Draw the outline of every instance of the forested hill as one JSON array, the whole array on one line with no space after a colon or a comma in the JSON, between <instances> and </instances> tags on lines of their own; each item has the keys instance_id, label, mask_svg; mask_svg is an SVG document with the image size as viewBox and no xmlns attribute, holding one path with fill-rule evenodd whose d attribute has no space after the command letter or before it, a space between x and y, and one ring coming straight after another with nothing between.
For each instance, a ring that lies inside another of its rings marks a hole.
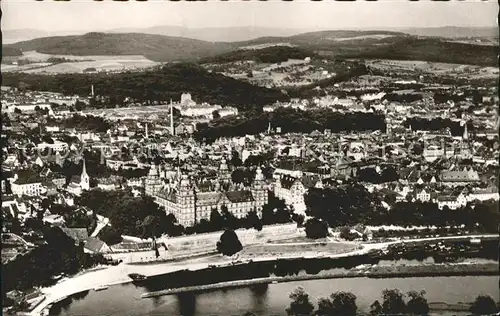
<instances>
[{"instance_id":1,"label":"forested hill","mask_svg":"<svg viewBox=\"0 0 500 316\"><path fill-rule=\"evenodd\" d=\"M315 53L306 49L286 46L273 46L260 49L241 49L212 57L205 58L199 61L202 63L223 63L250 60L265 63L274 63L287 61L289 59L303 59L307 57L316 57Z\"/></svg>"},{"instance_id":2,"label":"forested hill","mask_svg":"<svg viewBox=\"0 0 500 316\"><path fill-rule=\"evenodd\" d=\"M90 84L94 85L96 95L106 97L108 106L121 105L127 96L136 102L144 103L167 102L171 99L178 100L181 94L188 91L198 103L205 102L227 106L234 106L242 111L261 110L263 105L270 104L278 100L285 101L290 98L278 90L260 87L215 73L211 73L194 64L180 63L169 65L146 72L129 72L109 74L102 73L94 74L76 74L42 75L15 73L3 73L3 85L12 86L24 89L59 92L68 95L88 95Z\"/></svg>"},{"instance_id":3,"label":"forested hill","mask_svg":"<svg viewBox=\"0 0 500 316\"><path fill-rule=\"evenodd\" d=\"M28 51L35 50L40 53L70 55L143 55L148 58L155 61L169 61L194 60L227 52L233 48L232 45L223 43L212 43L193 39L149 34L131 33L112 34L91 32L83 35L69 36L60 36L40 38L8 45L4 46L10 49L19 49L23 51Z\"/></svg>"}]
</instances>

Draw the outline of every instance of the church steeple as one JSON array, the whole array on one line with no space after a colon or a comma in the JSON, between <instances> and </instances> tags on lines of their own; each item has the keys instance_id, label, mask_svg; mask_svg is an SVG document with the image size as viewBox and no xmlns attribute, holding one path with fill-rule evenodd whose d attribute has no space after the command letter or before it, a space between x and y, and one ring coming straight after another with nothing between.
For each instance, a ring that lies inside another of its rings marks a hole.
<instances>
[{"instance_id":1,"label":"church steeple","mask_svg":"<svg viewBox=\"0 0 500 316\"><path fill-rule=\"evenodd\" d=\"M84 190L89 190L90 188L90 180L86 170L86 164L85 159L83 159L83 163L82 172L80 179L81 179L80 185L83 191Z\"/></svg>"},{"instance_id":2,"label":"church steeple","mask_svg":"<svg viewBox=\"0 0 500 316\"><path fill-rule=\"evenodd\" d=\"M467 139L468 141L468 133L467 124L467 120L464 125L464 130L463 134L462 139L466 141Z\"/></svg>"}]
</instances>

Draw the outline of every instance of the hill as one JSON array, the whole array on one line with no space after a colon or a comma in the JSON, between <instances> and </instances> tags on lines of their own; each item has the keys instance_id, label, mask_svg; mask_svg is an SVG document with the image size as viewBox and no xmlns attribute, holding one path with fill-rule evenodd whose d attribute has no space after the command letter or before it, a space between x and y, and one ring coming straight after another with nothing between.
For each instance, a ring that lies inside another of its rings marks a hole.
<instances>
[{"instance_id":1,"label":"hill","mask_svg":"<svg viewBox=\"0 0 500 316\"><path fill-rule=\"evenodd\" d=\"M173 61L192 61L220 55L221 60L227 59L246 58L252 53L233 52L241 48L269 44L273 45L287 43L304 50L311 51L324 56L335 56L343 58L367 58L417 60L452 63L473 64L487 66L496 66L498 45L494 46L478 45L471 43L455 42L442 38L432 38L412 36L401 32L385 31L362 31L336 30L304 33L287 37L264 37L251 40L230 43L224 42L209 42L188 38L136 33L90 33L83 35L50 37L21 42L3 46L9 49L16 49L24 51L35 50L41 53L65 55L142 55L154 61L164 62ZM229 57L234 53L239 57Z\"/></svg>"},{"instance_id":2,"label":"hill","mask_svg":"<svg viewBox=\"0 0 500 316\"><path fill-rule=\"evenodd\" d=\"M254 27L219 27L197 28L188 28L180 26L169 26L165 25L146 28L127 28L110 30L110 33L137 33L154 34L168 36L182 37L195 39L212 42L229 42L244 41L266 36L290 36L304 32L296 29L276 28Z\"/></svg>"},{"instance_id":3,"label":"hill","mask_svg":"<svg viewBox=\"0 0 500 316\"><path fill-rule=\"evenodd\" d=\"M499 34L499 30L498 27L465 27L448 26L444 27L415 28L400 29L400 31L406 33L410 35L419 36L431 37L454 38L498 38Z\"/></svg>"},{"instance_id":4,"label":"hill","mask_svg":"<svg viewBox=\"0 0 500 316\"><path fill-rule=\"evenodd\" d=\"M251 60L264 63L274 63L287 61L289 59L302 59L315 56L313 52L302 48L283 46L273 46L260 49L241 49L213 57L209 57L200 61L203 63L223 63L247 60Z\"/></svg>"},{"instance_id":5,"label":"hill","mask_svg":"<svg viewBox=\"0 0 500 316\"><path fill-rule=\"evenodd\" d=\"M12 47L8 47L4 46L2 48L2 56L20 56L22 55L22 51L20 49Z\"/></svg>"},{"instance_id":6,"label":"hill","mask_svg":"<svg viewBox=\"0 0 500 316\"><path fill-rule=\"evenodd\" d=\"M288 100L289 98L278 90L260 87L215 73L211 73L196 65L181 63L169 65L146 72L129 72L109 74L100 73L94 74L78 74L42 75L11 73L3 74L3 85L35 90L59 92L69 95L75 94L82 95L88 95L91 83L95 88L96 94L103 99L103 104L107 106L123 105L125 98L129 98L134 102L153 104L158 103L167 103L170 99L179 100L181 94L188 91L198 103L205 102L227 106L235 106L241 111L261 111L263 105L269 104L279 100Z\"/></svg>"},{"instance_id":7,"label":"hill","mask_svg":"<svg viewBox=\"0 0 500 316\"><path fill-rule=\"evenodd\" d=\"M231 45L222 43L211 43L198 40L176 37L172 37L157 35L134 33L122 33L118 34L98 33L88 33L84 35L68 36L61 36L41 38L8 45L6 47L27 51L34 50L41 53L65 55L77 55L81 56L90 55L142 55L154 61L174 61L191 60L223 53L229 51L232 47Z\"/></svg>"},{"instance_id":8,"label":"hill","mask_svg":"<svg viewBox=\"0 0 500 316\"><path fill-rule=\"evenodd\" d=\"M412 60L416 60L451 63L472 64L486 66L497 66L497 46L489 46L452 42L443 38L423 38L409 35L400 32L384 31L323 31L301 34L289 37L270 37L237 43L240 47L276 43L288 43L304 49L312 50L319 54L344 58L366 58Z\"/></svg>"}]
</instances>

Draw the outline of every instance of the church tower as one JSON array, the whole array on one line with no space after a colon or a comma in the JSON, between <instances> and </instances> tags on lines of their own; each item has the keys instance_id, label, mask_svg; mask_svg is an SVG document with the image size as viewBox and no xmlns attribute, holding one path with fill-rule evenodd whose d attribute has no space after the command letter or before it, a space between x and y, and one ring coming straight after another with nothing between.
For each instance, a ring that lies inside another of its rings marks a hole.
<instances>
[{"instance_id":1,"label":"church tower","mask_svg":"<svg viewBox=\"0 0 500 316\"><path fill-rule=\"evenodd\" d=\"M89 190L90 188L90 179L87 173L86 168L86 164L85 159L83 159L83 163L82 172L80 179L80 186L82 190Z\"/></svg>"},{"instance_id":2,"label":"church tower","mask_svg":"<svg viewBox=\"0 0 500 316\"><path fill-rule=\"evenodd\" d=\"M462 159L468 159L472 158L472 153L470 147L468 130L467 123L467 121L465 121L464 126L464 130L461 142L460 154Z\"/></svg>"}]
</instances>

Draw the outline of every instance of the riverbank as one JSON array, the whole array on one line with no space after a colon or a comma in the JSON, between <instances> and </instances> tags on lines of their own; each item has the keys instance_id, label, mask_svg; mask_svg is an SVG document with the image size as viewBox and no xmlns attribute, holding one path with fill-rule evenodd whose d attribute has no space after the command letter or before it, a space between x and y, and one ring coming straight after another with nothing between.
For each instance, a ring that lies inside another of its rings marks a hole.
<instances>
[{"instance_id":1,"label":"riverbank","mask_svg":"<svg viewBox=\"0 0 500 316\"><path fill-rule=\"evenodd\" d=\"M322 279L355 278L365 277L370 278L432 277L447 276L483 276L500 275L498 268L498 264L490 263L484 264L429 264L418 266L379 267L357 268L344 272L327 273L319 275L300 275L280 277L254 278L256 279L224 282L206 285L182 287L146 293L140 296L146 298L189 292L196 292L228 288L244 287L253 285L300 281Z\"/></svg>"},{"instance_id":2,"label":"riverbank","mask_svg":"<svg viewBox=\"0 0 500 316\"><path fill-rule=\"evenodd\" d=\"M115 266L111 266L101 270L90 272L70 278L47 288L43 288L42 293L47 297L44 301L32 311L28 315L37 316L52 303L74 294L93 289L97 287L128 283L132 280L127 276L132 273L137 273L149 277L187 269L194 271L208 268L212 266L224 266L233 264L233 259L215 256L169 263L151 263L138 265L122 264ZM480 238L498 238L498 235L474 235L472 236L456 236L432 238L419 239L378 243L363 244L363 248L349 252L332 254L322 253L322 257L332 259L366 254L373 250L384 249L393 244L413 242L422 242L446 240L466 240ZM281 259L304 258L302 257L318 258L318 253L312 252L308 254L301 253L301 257L296 254L290 254L286 256L264 256L251 258L252 261L269 261Z\"/></svg>"}]
</instances>

